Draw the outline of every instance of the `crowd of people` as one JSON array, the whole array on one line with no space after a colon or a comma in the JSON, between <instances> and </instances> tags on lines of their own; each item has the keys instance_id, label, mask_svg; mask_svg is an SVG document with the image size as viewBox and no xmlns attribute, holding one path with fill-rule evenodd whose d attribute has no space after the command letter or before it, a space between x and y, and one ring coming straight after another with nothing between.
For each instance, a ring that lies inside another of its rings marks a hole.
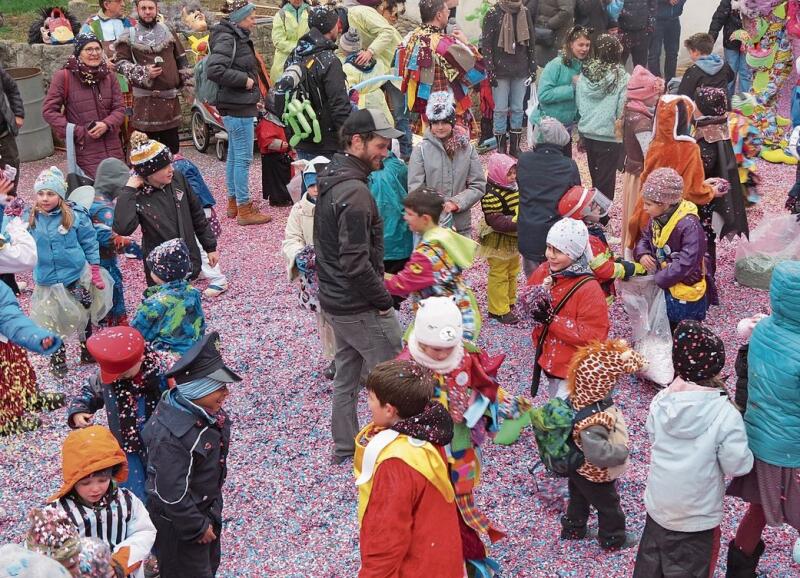
<instances>
[{"instance_id":1,"label":"crowd of people","mask_svg":"<svg viewBox=\"0 0 800 578\"><path fill-rule=\"evenodd\" d=\"M225 217L241 225L275 226L250 193L253 149L261 153L263 196L272 207L291 206L280 252L301 304L316 316L325 377L333 382L330 466L353 465L358 493L360 576L493 577L503 573L489 546L507 535L476 504L486 443L511 444L530 423L552 487L569 497L561 518L561 540L595 539L604 552L638 547L634 576L713 576L719 556L724 495L739 497L748 508L727 551L727 577L756 577L765 525L800 527L800 420L797 416L800 263L790 261L774 267L770 314L741 319L735 397L731 399L723 376L727 345L704 323L709 307L721 305L716 285L716 240L748 234L748 196L727 115L754 81L742 47L740 7L722 0L706 33L693 34L683 42L693 63L675 80L684 0L500 0L483 15L481 41L472 45L455 23L447 0L421 0L420 25L403 38L395 27L406 6L399 0L353 0L322 6L287 0L272 21L273 55L260 55L253 44L257 7L246 0L227 0L210 34L208 54L193 67L178 35L161 16L158 0L136 0L130 17L119 0L99 0L99 10L74 38L74 53L51 79L41 114L66 147L66 165L38 173L32 192L17 190L22 166L14 140L26 118L17 84L0 67L0 135L0 436L22 435L41 426L37 412L68 408L60 489L32 511L23 544L0 546L0 576L211 578L220 566L223 495L232 422L223 407L231 385L243 379L223 362L223 337L207 328L202 299L231 299L216 242L222 227L201 168L180 154L181 99L203 98L219 112L227 137ZM674 379L654 396L646 423L651 448L643 535L628 532L617 486L631 454L623 408L614 403L614 388L622 375L639 373L653 360L611 334L610 303L634 276L649 279L666 305ZM532 322L531 395L516 395L497 382L504 358L481 348L482 311L464 274L479 258L488 262L487 317L500 327ZM76 336L82 363L98 367L76 396L39 389L27 352L49 356L49 369L57 379L71 372L65 343ZM147 288L137 304L126 303L119 255L141 259ZM16 298L26 286L13 275L28 272L35 280L27 316ZM362 427L357 412L362 385L373 421ZM572 155L575 147L585 152L591 181L585 182ZM616 201L622 208L619 229L610 226L608 212ZM788 192L787 209L799 213L798 186ZM404 329L397 311L409 305L415 320ZM202 294L191 282L202 276L210 282ZM721 30L726 57L713 53ZM596 533L587 526L593 508L599 519ZM787 12L796 19L800 2L791 0ZM93 423L103 409L109 427Z\"/></svg>"}]
</instances>

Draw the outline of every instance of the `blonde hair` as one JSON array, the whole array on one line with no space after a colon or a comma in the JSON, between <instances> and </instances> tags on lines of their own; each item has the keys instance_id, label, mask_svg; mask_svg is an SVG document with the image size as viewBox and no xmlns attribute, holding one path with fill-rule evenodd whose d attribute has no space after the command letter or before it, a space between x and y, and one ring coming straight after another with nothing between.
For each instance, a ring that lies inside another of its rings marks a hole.
<instances>
[{"instance_id":1,"label":"blonde hair","mask_svg":"<svg viewBox=\"0 0 800 578\"><path fill-rule=\"evenodd\" d=\"M59 196L59 204L58 206L61 210L61 226L68 231L74 223L75 219L74 213L71 207L64 199ZM37 203L30 212L29 223L29 229L35 229L37 215L43 211L39 208Z\"/></svg>"}]
</instances>

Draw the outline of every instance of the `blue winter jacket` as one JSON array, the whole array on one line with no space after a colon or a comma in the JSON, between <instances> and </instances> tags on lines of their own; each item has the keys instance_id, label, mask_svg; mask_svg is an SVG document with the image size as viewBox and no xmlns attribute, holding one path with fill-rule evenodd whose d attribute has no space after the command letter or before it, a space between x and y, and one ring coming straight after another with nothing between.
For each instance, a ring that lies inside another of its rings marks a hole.
<instances>
[{"instance_id":1,"label":"blue winter jacket","mask_svg":"<svg viewBox=\"0 0 800 578\"><path fill-rule=\"evenodd\" d=\"M174 169L182 173L192 190L200 200L203 208L209 208L214 206L216 202L199 169L192 161L184 158L178 158L173 163Z\"/></svg>"},{"instance_id":2,"label":"blue winter jacket","mask_svg":"<svg viewBox=\"0 0 800 578\"><path fill-rule=\"evenodd\" d=\"M86 210L70 203L74 216L73 226L67 231L61 230L61 209L59 208L50 213L38 212L35 225L30 231L37 244L38 262L33 271L33 278L37 285L49 286L61 283L66 286L78 280L83 272L87 263L91 265L100 265L99 245L94 227Z\"/></svg>"},{"instance_id":3,"label":"blue winter jacket","mask_svg":"<svg viewBox=\"0 0 800 578\"><path fill-rule=\"evenodd\" d=\"M680 0L673 6L669 0L658 0L658 3L656 16L657 20L669 20L679 18L682 14L686 0Z\"/></svg>"},{"instance_id":4,"label":"blue winter jacket","mask_svg":"<svg viewBox=\"0 0 800 578\"><path fill-rule=\"evenodd\" d=\"M775 267L772 278L770 291L772 314L758 323L751 336L748 358L748 390L749 394L745 416L745 422L750 448L757 459L776 466L791 468L800 468L800 261L785 261Z\"/></svg>"},{"instance_id":5,"label":"blue winter jacket","mask_svg":"<svg viewBox=\"0 0 800 578\"><path fill-rule=\"evenodd\" d=\"M0 280L0 335L4 336L12 343L41 354L52 354L59 348L62 342L58 336L40 327L25 315L20 307L16 297L11 289ZM48 337L53 338L53 343L49 349L42 348L42 340Z\"/></svg>"},{"instance_id":6,"label":"blue winter jacket","mask_svg":"<svg viewBox=\"0 0 800 578\"><path fill-rule=\"evenodd\" d=\"M413 236L403 218L404 212L403 201L407 194L408 171L407 166L392 153L384 161L382 170L371 172L368 181L368 185L377 205L380 216L383 220L384 238L384 261L407 259L413 250Z\"/></svg>"}]
</instances>

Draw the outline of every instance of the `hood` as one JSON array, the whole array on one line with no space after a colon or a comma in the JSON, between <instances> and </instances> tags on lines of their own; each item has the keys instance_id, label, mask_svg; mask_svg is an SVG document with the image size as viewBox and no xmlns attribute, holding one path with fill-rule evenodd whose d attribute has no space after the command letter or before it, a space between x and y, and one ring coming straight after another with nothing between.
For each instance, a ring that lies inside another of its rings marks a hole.
<instances>
[{"instance_id":1,"label":"hood","mask_svg":"<svg viewBox=\"0 0 800 578\"><path fill-rule=\"evenodd\" d=\"M772 317L779 323L783 321L794 326L795 332L800 324L800 261L785 261L780 263L774 268L770 288L770 297L773 313Z\"/></svg>"},{"instance_id":2,"label":"hood","mask_svg":"<svg viewBox=\"0 0 800 578\"><path fill-rule=\"evenodd\" d=\"M440 446L444 446L450 443L453 437L453 422L448 410L438 402L430 401L421 413L402 420L393 425L391 429L416 439L428 442Z\"/></svg>"},{"instance_id":3,"label":"hood","mask_svg":"<svg viewBox=\"0 0 800 578\"><path fill-rule=\"evenodd\" d=\"M694 115L695 105L691 99L683 95L664 95L659 101L656 111L653 130L654 136L654 141L666 144L676 141L684 141L694 143L695 139L690 136L691 120Z\"/></svg>"},{"instance_id":4,"label":"hood","mask_svg":"<svg viewBox=\"0 0 800 578\"><path fill-rule=\"evenodd\" d=\"M626 72L619 65L612 68L599 68L595 75L590 74L589 69L585 70L583 74L586 82L586 93L590 99L600 99L604 98L613 92L618 84L625 78ZM604 73L600 74L601 70Z\"/></svg>"},{"instance_id":5,"label":"hood","mask_svg":"<svg viewBox=\"0 0 800 578\"><path fill-rule=\"evenodd\" d=\"M694 64L705 73L712 76L717 74L722 69L724 62L720 55L711 53L713 54L700 57Z\"/></svg>"},{"instance_id":6,"label":"hood","mask_svg":"<svg viewBox=\"0 0 800 578\"><path fill-rule=\"evenodd\" d=\"M344 181L351 180L360 180L367 184L370 168L361 160L351 155L344 153L337 153L332 158L330 162L317 171L318 199L324 196L335 186Z\"/></svg>"},{"instance_id":7,"label":"hood","mask_svg":"<svg viewBox=\"0 0 800 578\"><path fill-rule=\"evenodd\" d=\"M655 97L664 93L664 80L654 75L646 68L638 64L634 69L631 75L628 83L626 96L628 100L637 101L641 102L651 100L651 106Z\"/></svg>"},{"instance_id":8,"label":"hood","mask_svg":"<svg viewBox=\"0 0 800 578\"><path fill-rule=\"evenodd\" d=\"M495 185L508 189L515 189L517 185L515 181L509 181L508 174L511 168L517 166L517 159L508 155L496 153L490 156L488 164L488 180Z\"/></svg>"},{"instance_id":9,"label":"hood","mask_svg":"<svg viewBox=\"0 0 800 578\"><path fill-rule=\"evenodd\" d=\"M63 483L60 489L47 500L51 502L57 500L70 492L76 483L83 478L95 472L108 468L115 468L114 479L118 482L124 482L128 476L127 458L116 439L108 428L97 425L71 431L64 442L62 449L62 463Z\"/></svg>"},{"instance_id":10,"label":"hood","mask_svg":"<svg viewBox=\"0 0 800 578\"><path fill-rule=\"evenodd\" d=\"M443 247L456 265L462 269L466 269L472 265L478 244L471 239L459 234L453 230L436 226L424 233L423 238L424 241L437 244Z\"/></svg>"},{"instance_id":11,"label":"hood","mask_svg":"<svg viewBox=\"0 0 800 578\"><path fill-rule=\"evenodd\" d=\"M327 38L316 28L312 28L303 36L299 40L293 55L300 59L305 58L313 54L325 51L332 51L336 49L336 44Z\"/></svg>"},{"instance_id":12,"label":"hood","mask_svg":"<svg viewBox=\"0 0 800 578\"><path fill-rule=\"evenodd\" d=\"M705 432L729 402L725 392L714 388L708 388L684 381L679 378L668 388L660 392L653 401L651 405L651 411L654 420L665 432L674 437L684 439L695 439Z\"/></svg>"},{"instance_id":13,"label":"hood","mask_svg":"<svg viewBox=\"0 0 800 578\"><path fill-rule=\"evenodd\" d=\"M125 186L130 175L130 170L126 164L120 160L115 158L106 158L98 166L96 173L94 184L94 190L100 193L107 195L114 200Z\"/></svg>"},{"instance_id":14,"label":"hood","mask_svg":"<svg viewBox=\"0 0 800 578\"><path fill-rule=\"evenodd\" d=\"M626 373L632 374L646 367L647 362L643 356L629 347L626 341L621 340L593 341L586 346L577 349L570 363L567 380L567 387L573 407L578 410L605 399L611 394L620 377ZM600 372L597 368L604 368Z\"/></svg>"}]
</instances>

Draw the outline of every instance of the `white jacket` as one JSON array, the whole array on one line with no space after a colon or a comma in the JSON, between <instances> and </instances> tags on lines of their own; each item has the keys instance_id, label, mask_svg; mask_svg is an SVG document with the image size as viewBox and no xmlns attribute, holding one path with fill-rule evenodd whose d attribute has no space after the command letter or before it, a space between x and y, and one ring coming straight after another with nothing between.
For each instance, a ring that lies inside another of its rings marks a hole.
<instances>
[{"instance_id":1,"label":"white jacket","mask_svg":"<svg viewBox=\"0 0 800 578\"><path fill-rule=\"evenodd\" d=\"M7 223L4 234L0 235L3 239L0 249L0 274L28 272L33 270L37 262L37 247L35 241L27 229L27 225L18 217L13 217ZM2 222L2 215L0 215L0 222Z\"/></svg>"},{"instance_id":2,"label":"white jacket","mask_svg":"<svg viewBox=\"0 0 800 578\"><path fill-rule=\"evenodd\" d=\"M719 525L722 519L726 476L739 476L748 473L753 465L753 456L749 448L742 417L722 391L701 386L676 378L672 385L658 393L651 403L646 425L652 445L650 470L645 495L645 504L649 516L661 526L672 531L693 532L711 529Z\"/></svg>"},{"instance_id":3,"label":"white jacket","mask_svg":"<svg viewBox=\"0 0 800 578\"><path fill-rule=\"evenodd\" d=\"M285 234L282 244L281 251L286 264L288 277L291 282L299 275L295 263L295 257L306 245L313 245L313 228L315 204L310 202L305 195L298 202L292 206L285 228Z\"/></svg>"}]
</instances>

